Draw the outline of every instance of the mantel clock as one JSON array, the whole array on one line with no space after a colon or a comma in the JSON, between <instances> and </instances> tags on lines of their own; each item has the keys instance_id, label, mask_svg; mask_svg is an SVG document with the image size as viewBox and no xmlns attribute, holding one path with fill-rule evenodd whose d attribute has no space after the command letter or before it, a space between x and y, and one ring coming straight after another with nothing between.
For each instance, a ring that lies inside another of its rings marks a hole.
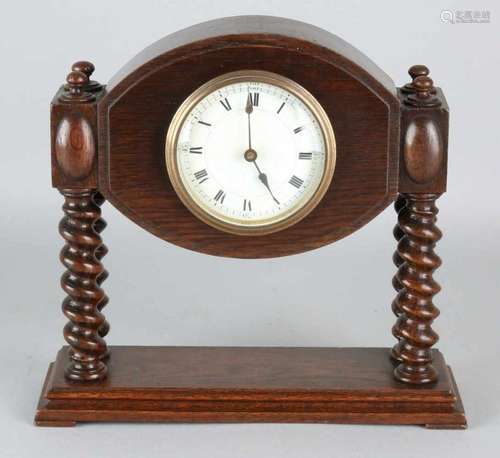
<instances>
[{"instance_id":1,"label":"mantel clock","mask_svg":"<svg viewBox=\"0 0 500 458\"><path fill-rule=\"evenodd\" d=\"M432 276L441 261L433 249L442 235L436 224L436 200L446 190L448 109L442 90L435 87L425 65L410 67L411 82L399 88L370 60L341 39L316 27L283 18L247 16L221 19L193 26L156 42L131 60L105 87L91 78L95 67L88 61L77 61L51 103L52 184L65 198L59 231L65 241L60 257L66 269L60 282L66 295L62 307L68 322L64 328L66 342L48 371L35 420L38 425L64 426L89 421L270 422L322 422L394 424L419 424L437 428L464 428L466 423L457 387L440 351L432 348L439 338L431 326L438 313L432 298L441 289ZM394 287L397 295L391 306L397 320L392 330L396 342L393 348L146 347L106 345L109 325L103 313L108 300L102 285L108 275L101 262L107 251L101 235L106 225L100 210L106 200L145 230L180 247L215 256L257 258L285 256L315 249L354 233L393 202L397 213Z\"/></svg>"}]
</instances>

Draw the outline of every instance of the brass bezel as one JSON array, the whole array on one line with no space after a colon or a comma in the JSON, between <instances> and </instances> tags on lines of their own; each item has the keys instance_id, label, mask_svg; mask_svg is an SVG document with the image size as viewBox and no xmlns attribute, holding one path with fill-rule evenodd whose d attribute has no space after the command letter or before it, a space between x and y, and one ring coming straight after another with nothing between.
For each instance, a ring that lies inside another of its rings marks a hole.
<instances>
[{"instance_id":1,"label":"brass bezel","mask_svg":"<svg viewBox=\"0 0 500 458\"><path fill-rule=\"evenodd\" d=\"M328 116L320 104L311 93L294 81L275 73L257 70L244 70L224 74L209 81L198 88L183 102L176 112L171 122L167 133L165 147L165 155L167 171L175 191L188 210L200 220L215 228L232 234L249 236L270 234L287 228L295 224L307 216L319 203L331 184L335 168L336 156L336 147L334 131ZM325 167L319 186L309 200L303 205L297 209L291 209L290 214L280 215L278 220L256 226L255 222L251 225L234 224L218 218L204 210L189 193L183 184L178 167L176 150L179 134L184 121L197 103L212 92L227 85L246 81L255 82L261 82L275 85L291 93L303 102L314 115L320 127L325 143Z\"/></svg>"}]
</instances>

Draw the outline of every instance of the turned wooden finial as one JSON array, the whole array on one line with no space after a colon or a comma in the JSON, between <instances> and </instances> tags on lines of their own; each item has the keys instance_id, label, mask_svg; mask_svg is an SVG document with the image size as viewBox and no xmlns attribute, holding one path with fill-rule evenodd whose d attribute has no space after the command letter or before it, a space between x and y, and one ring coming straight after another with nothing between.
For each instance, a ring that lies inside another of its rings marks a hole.
<instances>
[{"instance_id":1,"label":"turned wooden finial","mask_svg":"<svg viewBox=\"0 0 500 458\"><path fill-rule=\"evenodd\" d=\"M88 61L76 61L72 66L72 71L76 71L84 73L88 77L88 82L86 88L87 91L92 92L96 92L102 89L102 85L96 81L89 79L95 70L94 64Z\"/></svg>"},{"instance_id":2,"label":"turned wooden finial","mask_svg":"<svg viewBox=\"0 0 500 458\"><path fill-rule=\"evenodd\" d=\"M79 71L86 74L89 78L95 70L95 68L94 64L88 61L77 61L72 65L71 69L74 71Z\"/></svg>"},{"instance_id":3,"label":"turned wooden finial","mask_svg":"<svg viewBox=\"0 0 500 458\"><path fill-rule=\"evenodd\" d=\"M416 78L420 76L428 76L430 72L428 68L424 65L418 64L410 67L408 73L411 78L411 82L404 85L401 89L402 92L407 94L414 93L415 89L413 83Z\"/></svg>"},{"instance_id":4,"label":"turned wooden finial","mask_svg":"<svg viewBox=\"0 0 500 458\"><path fill-rule=\"evenodd\" d=\"M93 100L95 97L86 90L89 80L88 76L84 73L80 71L76 71L72 70L68 75L66 79L67 84L65 93L61 95L60 100L68 102L85 102Z\"/></svg>"},{"instance_id":5,"label":"turned wooden finial","mask_svg":"<svg viewBox=\"0 0 500 458\"><path fill-rule=\"evenodd\" d=\"M419 64L415 65L414 65L409 68L408 72L412 79L413 81L416 77L421 76L428 76L430 72L427 66Z\"/></svg>"},{"instance_id":6,"label":"turned wooden finial","mask_svg":"<svg viewBox=\"0 0 500 458\"><path fill-rule=\"evenodd\" d=\"M415 92L420 99L425 100L431 97L432 89L434 88L433 81L430 77L422 75L415 78L413 85L415 89Z\"/></svg>"},{"instance_id":7,"label":"turned wooden finial","mask_svg":"<svg viewBox=\"0 0 500 458\"><path fill-rule=\"evenodd\" d=\"M438 106L440 103L439 99L435 96L435 89L433 81L430 77L423 75L416 77L413 82L412 85L415 91L407 97L406 103L413 106L422 107L427 107Z\"/></svg>"},{"instance_id":8,"label":"turned wooden finial","mask_svg":"<svg viewBox=\"0 0 500 458\"><path fill-rule=\"evenodd\" d=\"M84 91L83 91L85 87L88 82L88 77L83 72L77 71L73 71L68 74L66 79L68 86L68 90L70 94L74 97L81 97Z\"/></svg>"}]
</instances>

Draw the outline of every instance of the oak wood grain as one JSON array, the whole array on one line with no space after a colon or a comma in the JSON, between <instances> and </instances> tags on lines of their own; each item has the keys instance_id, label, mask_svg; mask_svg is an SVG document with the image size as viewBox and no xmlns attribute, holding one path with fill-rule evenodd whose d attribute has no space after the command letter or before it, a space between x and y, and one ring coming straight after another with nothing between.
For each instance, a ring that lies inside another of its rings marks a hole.
<instances>
[{"instance_id":1,"label":"oak wood grain","mask_svg":"<svg viewBox=\"0 0 500 458\"><path fill-rule=\"evenodd\" d=\"M255 422L317 422L443 425L450 427L465 427L465 419L458 395L441 353L434 350L435 363L443 374L439 381L431 386L414 386L398 382L392 376L393 364L386 348L175 347L112 347L108 379L97 383L76 383L65 380L64 368L68 350L65 346L59 353L55 363L49 371L46 386L41 397L36 422L47 426L49 422L114 421Z\"/></svg>"},{"instance_id":2,"label":"oak wood grain","mask_svg":"<svg viewBox=\"0 0 500 458\"><path fill-rule=\"evenodd\" d=\"M303 23L282 19L249 16L245 18L228 18L199 25L161 40L139 56L108 85L106 93L98 103L99 117L99 188L106 198L129 218L159 237L185 248L214 255L247 258L257 258L283 256L314 249L344 237L363 225L385 208L396 197L398 174L399 114L400 104L394 85L387 76L368 59L334 35ZM336 134L337 160L333 182L318 207L303 220L292 227L267 236L245 236L231 235L206 225L186 209L170 184L164 157L165 137L171 119L182 102L202 84L222 74L238 70L264 70L280 74L297 82L314 95L329 116Z\"/></svg>"}]
</instances>

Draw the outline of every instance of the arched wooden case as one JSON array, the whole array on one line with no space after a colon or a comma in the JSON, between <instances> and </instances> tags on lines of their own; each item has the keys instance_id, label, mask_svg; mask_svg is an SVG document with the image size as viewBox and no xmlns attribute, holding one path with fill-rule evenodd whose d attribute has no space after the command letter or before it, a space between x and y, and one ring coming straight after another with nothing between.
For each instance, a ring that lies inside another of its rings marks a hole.
<instances>
[{"instance_id":1,"label":"arched wooden case","mask_svg":"<svg viewBox=\"0 0 500 458\"><path fill-rule=\"evenodd\" d=\"M338 38L314 27L274 18L260 18L257 22L244 16L192 27L165 38L142 52L114 77L107 87L107 92L99 103L99 141L101 146L99 160L99 187L107 199L129 218L159 237L183 247L213 255L249 258L274 257L298 253L328 244L353 232L385 208L396 197L398 176L399 102L394 84L383 72L359 52ZM337 145L337 163L332 185L316 209L301 222L283 231L260 237L243 237L222 232L207 225L192 215L180 201L169 181L163 154L166 132L173 116L180 105L198 87L215 77L238 70L266 70L292 79L312 93L325 110L334 125Z\"/></svg>"},{"instance_id":2,"label":"arched wooden case","mask_svg":"<svg viewBox=\"0 0 500 458\"><path fill-rule=\"evenodd\" d=\"M399 89L375 64L340 38L310 25L280 18L250 16L221 19L195 26L169 36L145 49L122 69L105 88L90 78L94 68L89 62L77 62L53 100L51 114L53 184L65 197L60 232L66 242L60 257L66 268L61 284L67 295L62 308L69 321L63 331L67 342L49 371L35 420L39 425L71 425L79 421L276 421L413 424L454 428L465 427L465 418L456 386L440 352L431 348L439 338L430 325L439 313L432 300L440 288L431 275L441 262L433 248L442 235L436 225L436 200L446 187L448 109L442 92L434 87L426 66L413 66L409 71L412 81ZM106 225L101 216L101 205L107 199L130 219L162 239L188 249L219 256L261 258L295 254L323 246L353 233L394 201L399 220L393 231L398 244L393 260L398 270L392 281L397 295L391 307L398 320L391 331L398 342L391 350L383 348L338 349L318 348L257 348L107 347L105 338L110 328L102 312L108 301L101 284L108 276L101 262L107 251L100 236ZM185 99L201 85L218 76L241 70L262 70L276 73L299 83L317 99L334 125L337 153L334 179L318 206L299 223L275 233L259 236L230 235L201 222L183 205L169 181L164 156L166 133L174 114Z\"/></svg>"}]
</instances>

